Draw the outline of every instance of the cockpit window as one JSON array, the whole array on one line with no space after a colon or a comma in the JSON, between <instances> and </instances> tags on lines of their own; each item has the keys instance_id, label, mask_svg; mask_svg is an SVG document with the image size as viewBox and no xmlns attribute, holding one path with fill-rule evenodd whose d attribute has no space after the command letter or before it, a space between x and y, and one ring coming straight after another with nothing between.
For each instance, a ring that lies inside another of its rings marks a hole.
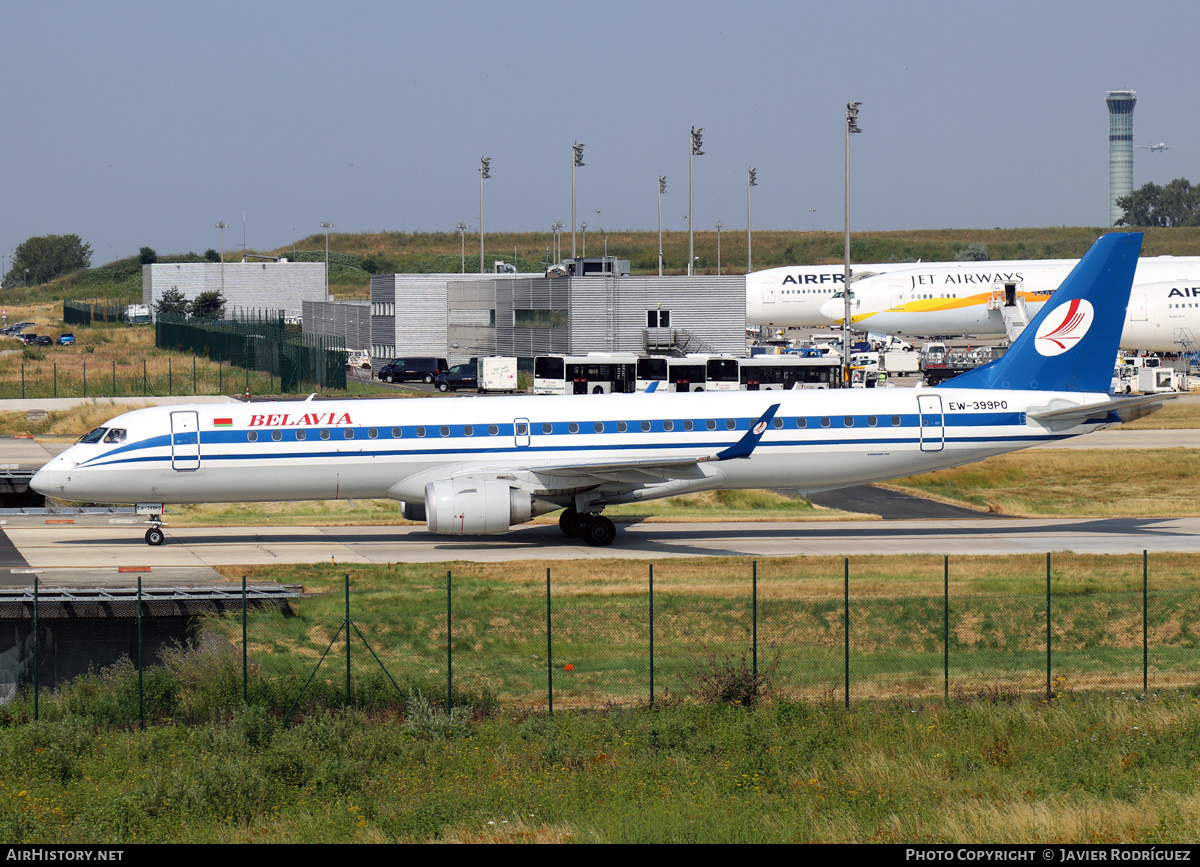
<instances>
[{"instance_id":1,"label":"cockpit window","mask_svg":"<svg viewBox=\"0 0 1200 867\"><path fill-rule=\"evenodd\" d=\"M102 427L96 429L80 438L79 443L84 443L91 444L100 442L104 435L108 429Z\"/></svg>"},{"instance_id":2,"label":"cockpit window","mask_svg":"<svg viewBox=\"0 0 1200 867\"><path fill-rule=\"evenodd\" d=\"M103 437L103 442L112 444L121 443L126 440L126 433L125 429L112 428L108 430L107 434Z\"/></svg>"}]
</instances>

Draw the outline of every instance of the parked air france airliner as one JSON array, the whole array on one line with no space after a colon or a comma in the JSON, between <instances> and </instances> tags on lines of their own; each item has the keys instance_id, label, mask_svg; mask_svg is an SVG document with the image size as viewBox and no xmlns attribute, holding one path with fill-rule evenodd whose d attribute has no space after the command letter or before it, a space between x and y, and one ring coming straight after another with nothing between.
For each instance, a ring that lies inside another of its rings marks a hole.
<instances>
[{"instance_id":1,"label":"parked air france airliner","mask_svg":"<svg viewBox=\"0 0 1200 867\"><path fill-rule=\"evenodd\" d=\"M1009 334L1014 316L1021 326L1034 316L1074 266L1070 259L1041 262L999 262L973 263L956 270L938 270L930 267L893 271L852 284L851 321L856 327L876 334L1002 336ZM1200 332L1200 257L1157 257L1139 259L1119 348L1177 353ZM840 293L820 307L826 325L841 324L844 317L844 300Z\"/></svg>"},{"instance_id":2,"label":"parked air france airliner","mask_svg":"<svg viewBox=\"0 0 1200 867\"><path fill-rule=\"evenodd\" d=\"M561 530L597 546L614 542L617 529L601 512L608 506L703 490L778 487L814 492L945 468L1119 424L1159 408L1165 396L1116 397L1107 393L1122 319L1112 313L1126 308L1141 241L1139 233L1102 236L1004 357L935 388L641 395L496 397L453 400L370 400L149 408L117 416L48 463L32 480L32 488L53 499L143 505L347 498L390 498L404 501L409 518L422 514L433 534L500 534L540 513L562 509ZM146 534L149 544L162 544L163 532L156 520Z\"/></svg>"},{"instance_id":3,"label":"parked air france airliner","mask_svg":"<svg viewBox=\"0 0 1200 867\"><path fill-rule=\"evenodd\" d=\"M820 314L821 305L841 289L845 276L844 264L835 265L789 266L767 269L747 274L746 281L747 324L784 327L820 327L828 324ZM871 264L853 265L852 282L893 269L912 267L912 263L885 265Z\"/></svg>"}]
</instances>

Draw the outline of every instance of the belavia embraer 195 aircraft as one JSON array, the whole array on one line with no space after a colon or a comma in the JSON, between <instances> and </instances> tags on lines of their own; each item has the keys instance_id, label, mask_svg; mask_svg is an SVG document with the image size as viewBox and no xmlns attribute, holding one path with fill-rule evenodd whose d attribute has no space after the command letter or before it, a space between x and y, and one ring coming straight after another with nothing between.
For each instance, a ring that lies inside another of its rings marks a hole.
<instances>
[{"instance_id":1,"label":"belavia embraer 195 aircraft","mask_svg":"<svg viewBox=\"0 0 1200 867\"><path fill-rule=\"evenodd\" d=\"M1158 409L1164 396L1115 397L1107 392L1142 236L1116 233L1100 238L1004 356L935 388L681 394L586 396L524 396L458 399L336 401L148 408L118 416L51 461L31 480L33 489L55 499L144 505L350 498L389 498L404 501L406 517L424 518L435 535L501 534L541 513L562 509L561 529L596 546L613 543L617 529L602 513L606 506L706 490L787 487L811 493L949 467L1118 424ZM161 545L163 532L156 517L145 538Z\"/></svg>"}]
</instances>

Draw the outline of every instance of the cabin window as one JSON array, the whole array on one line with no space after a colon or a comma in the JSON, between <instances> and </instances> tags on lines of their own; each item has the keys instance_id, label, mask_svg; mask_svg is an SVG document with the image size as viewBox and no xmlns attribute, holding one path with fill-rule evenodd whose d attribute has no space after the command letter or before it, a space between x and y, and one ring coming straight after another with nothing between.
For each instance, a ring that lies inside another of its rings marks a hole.
<instances>
[{"instance_id":1,"label":"cabin window","mask_svg":"<svg viewBox=\"0 0 1200 867\"><path fill-rule=\"evenodd\" d=\"M494 436L498 435L499 431L498 425L489 425L488 429L488 433L490 436Z\"/></svg>"},{"instance_id":2,"label":"cabin window","mask_svg":"<svg viewBox=\"0 0 1200 867\"><path fill-rule=\"evenodd\" d=\"M692 420L685 420L683 423L684 431L693 431L694 427L694 424Z\"/></svg>"},{"instance_id":3,"label":"cabin window","mask_svg":"<svg viewBox=\"0 0 1200 867\"><path fill-rule=\"evenodd\" d=\"M473 426L469 425L464 425L463 432L464 436L470 437L474 435Z\"/></svg>"},{"instance_id":4,"label":"cabin window","mask_svg":"<svg viewBox=\"0 0 1200 867\"><path fill-rule=\"evenodd\" d=\"M712 419L706 420L706 425L707 429L711 431L716 429L716 421Z\"/></svg>"},{"instance_id":5,"label":"cabin window","mask_svg":"<svg viewBox=\"0 0 1200 867\"><path fill-rule=\"evenodd\" d=\"M728 419L726 423L727 430L732 430L736 429L736 420L732 419Z\"/></svg>"},{"instance_id":6,"label":"cabin window","mask_svg":"<svg viewBox=\"0 0 1200 867\"><path fill-rule=\"evenodd\" d=\"M596 433L604 433L604 423L600 422L596 422L594 425L594 429Z\"/></svg>"},{"instance_id":7,"label":"cabin window","mask_svg":"<svg viewBox=\"0 0 1200 867\"><path fill-rule=\"evenodd\" d=\"M523 422L515 424L515 434L521 436L526 436L529 432L529 425Z\"/></svg>"},{"instance_id":8,"label":"cabin window","mask_svg":"<svg viewBox=\"0 0 1200 867\"><path fill-rule=\"evenodd\" d=\"M623 421L617 423L618 432L626 432L628 428L627 423Z\"/></svg>"},{"instance_id":9,"label":"cabin window","mask_svg":"<svg viewBox=\"0 0 1200 867\"><path fill-rule=\"evenodd\" d=\"M869 426L873 427L877 426L877 421L878 423L877 417L873 416L869 416L867 421Z\"/></svg>"},{"instance_id":10,"label":"cabin window","mask_svg":"<svg viewBox=\"0 0 1200 867\"><path fill-rule=\"evenodd\" d=\"M374 439L378 437L378 430L375 428L368 428L368 438Z\"/></svg>"},{"instance_id":11,"label":"cabin window","mask_svg":"<svg viewBox=\"0 0 1200 867\"><path fill-rule=\"evenodd\" d=\"M672 420L667 420L663 422L663 429L669 432L674 430L674 424Z\"/></svg>"},{"instance_id":12,"label":"cabin window","mask_svg":"<svg viewBox=\"0 0 1200 867\"><path fill-rule=\"evenodd\" d=\"M392 438L402 438L402 428L398 427L392 427L391 434Z\"/></svg>"},{"instance_id":13,"label":"cabin window","mask_svg":"<svg viewBox=\"0 0 1200 867\"><path fill-rule=\"evenodd\" d=\"M579 427L577 423L569 423L569 433L575 434L579 432Z\"/></svg>"},{"instance_id":14,"label":"cabin window","mask_svg":"<svg viewBox=\"0 0 1200 867\"><path fill-rule=\"evenodd\" d=\"M416 436L419 438L424 438L426 435L426 429L422 426L417 426L416 429Z\"/></svg>"},{"instance_id":15,"label":"cabin window","mask_svg":"<svg viewBox=\"0 0 1200 867\"><path fill-rule=\"evenodd\" d=\"M448 437L450 434L450 430L448 426L441 426L439 429L440 436L444 437Z\"/></svg>"},{"instance_id":16,"label":"cabin window","mask_svg":"<svg viewBox=\"0 0 1200 867\"><path fill-rule=\"evenodd\" d=\"M797 420L797 428L802 429L807 427L807 420L803 417L799 417Z\"/></svg>"},{"instance_id":17,"label":"cabin window","mask_svg":"<svg viewBox=\"0 0 1200 867\"><path fill-rule=\"evenodd\" d=\"M891 416L891 426L900 426L901 420L900 416Z\"/></svg>"},{"instance_id":18,"label":"cabin window","mask_svg":"<svg viewBox=\"0 0 1200 867\"><path fill-rule=\"evenodd\" d=\"M549 423L542 424L542 430L543 434L551 434L553 431L553 425Z\"/></svg>"},{"instance_id":19,"label":"cabin window","mask_svg":"<svg viewBox=\"0 0 1200 867\"><path fill-rule=\"evenodd\" d=\"M272 440L277 442L282 440L282 431L276 430L271 433Z\"/></svg>"},{"instance_id":20,"label":"cabin window","mask_svg":"<svg viewBox=\"0 0 1200 867\"><path fill-rule=\"evenodd\" d=\"M326 429L320 430L320 438L323 440L330 440L330 431Z\"/></svg>"},{"instance_id":21,"label":"cabin window","mask_svg":"<svg viewBox=\"0 0 1200 867\"><path fill-rule=\"evenodd\" d=\"M640 425L641 430L644 432L649 432L651 429L651 424L647 421L643 421Z\"/></svg>"},{"instance_id":22,"label":"cabin window","mask_svg":"<svg viewBox=\"0 0 1200 867\"><path fill-rule=\"evenodd\" d=\"M844 419L844 426L849 428L854 426L854 418L851 416L845 416Z\"/></svg>"},{"instance_id":23,"label":"cabin window","mask_svg":"<svg viewBox=\"0 0 1200 867\"><path fill-rule=\"evenodd\" d=\"M304 441L306 438L306 431L302 430L297 430L295 433L295 437L297 441Z\"/></svg>"},{"instance_id":24,"label":"cabin window","mask_svg":"<svg viewBox=\"0 0 1200 867\"><path fill-rule=\"evenodd\" d=\"M354 430L349 428L343 430L344 439L349 440L354 438Z\"/></svg>"},{"instance_id":25,"label":"cabin window","mask_svg":"<svg viewBox=\"0 0 1200 867\"><path fill-rule=\"evenodd\" d=\"M822 417L820 420L821 427L825 428L829 428L831 424L830 418L826 417Z\"/></svg>"},{"instance_id":26,"label":"cabin window","mask_svg":"<svg viewBox=\"0 0 1200 867\"><path fill-rule=\"evenodd\" d=\"M783 428L784 424L783 419L779 418L775 418L773 421L773 427L777 429Z\"/></svg>"},{"instance_id":27,"label":"cabin window","mask_svg":"<svg viewBox=\"0 0 1200 867\"><path fill-rule=\"evenodd\" d=\"M249 442L256 442L258 438L258 435L256 431L248 431L247 437Z\"/></svg>"}]
</instances>

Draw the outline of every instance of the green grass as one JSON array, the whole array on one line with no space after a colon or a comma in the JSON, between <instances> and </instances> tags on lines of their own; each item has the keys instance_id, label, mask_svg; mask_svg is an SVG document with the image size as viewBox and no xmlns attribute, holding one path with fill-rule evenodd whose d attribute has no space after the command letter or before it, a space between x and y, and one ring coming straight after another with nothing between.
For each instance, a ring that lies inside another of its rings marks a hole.
<instances>
[{"instance_id":1,"label":"green grass","mask_svg":"<svg viewBox=\"0 0 1200 867\"><path fill-rule=\"evenodd\" d=\"M1038 449L1011 453L955 468L893 480L884 487L1011 516L1040 517L1190 516L1200 514L1200 503L1195 494L1195 477L1200 458L1195 449L1154 449L1108 450L1096 452Z\"/></svg>"},{"instance_id":2,"label":"green grass","mask_svg":"<svg viewBox=\"0 0 1200 867\"><path fill-rule=\"evenodd\" d=\"M1192 841L1200 811L1200 784L1195 773L1200 707L1193 692L1169 692L1149 698L1079 693L1064 687L1051 699L1014 699L997 691L973 700L860 704L846 712L835 703L775 701L756 709L688 704L590 713L492 716L439 735L398 715L362 712L314 713L290 726L250 709L204 726L178 724L137 730L94 728L70 722L9 726L0 733L0 830L9 844L175 842L433 842L770 843L805 842L1185 843Z\"/></svg>"},{"instance_id":3,"label":"green grass","mask_svg":"<svg viewBox=\"0 0 1200 867\"><path fill-rule=\"evenodd\" d=\"M950 560L951 681L949 702L942 699L941 557L862 557L851 560L851 707L843 710L841 558L772 558L759 561L760 670L772 673L769 694L755 709L703 701L695 688L703 671L734 672L749 649L749 568L741 558L704 558L655 564L656 707L648 708L646 564L617 560L552 564L555 715L546 715L545 563L353 566L351 616L400 687L381 674L357 636L353 650L355 710L336 710L344 685L342 644L315 670L343 618L342 571L331 565L249 569L249 578L304 582L308 595L287 615L256 613L250 621L250 706L241 706L240 630L234 618L205 621L203 649L174 651L142 678L151 726L135 730L139 680L127 661L42 698L40 723L26 694L0 708L0 832L9 843L245 842L854 842L1161 843L1190 841L1200 814L1200 694L1195 687L1200 555L1161 555L1150 559L1151 693L1140 692L1140 558L1056 554L1053 558L1053 685L1046 693L1042 557L961 557ZM454 671L458 716L446 717L425 705L444 696L446 570L454 571ZM315 669L307 697L287 722L283 716Z\"/></svg>"}]
</instances>

